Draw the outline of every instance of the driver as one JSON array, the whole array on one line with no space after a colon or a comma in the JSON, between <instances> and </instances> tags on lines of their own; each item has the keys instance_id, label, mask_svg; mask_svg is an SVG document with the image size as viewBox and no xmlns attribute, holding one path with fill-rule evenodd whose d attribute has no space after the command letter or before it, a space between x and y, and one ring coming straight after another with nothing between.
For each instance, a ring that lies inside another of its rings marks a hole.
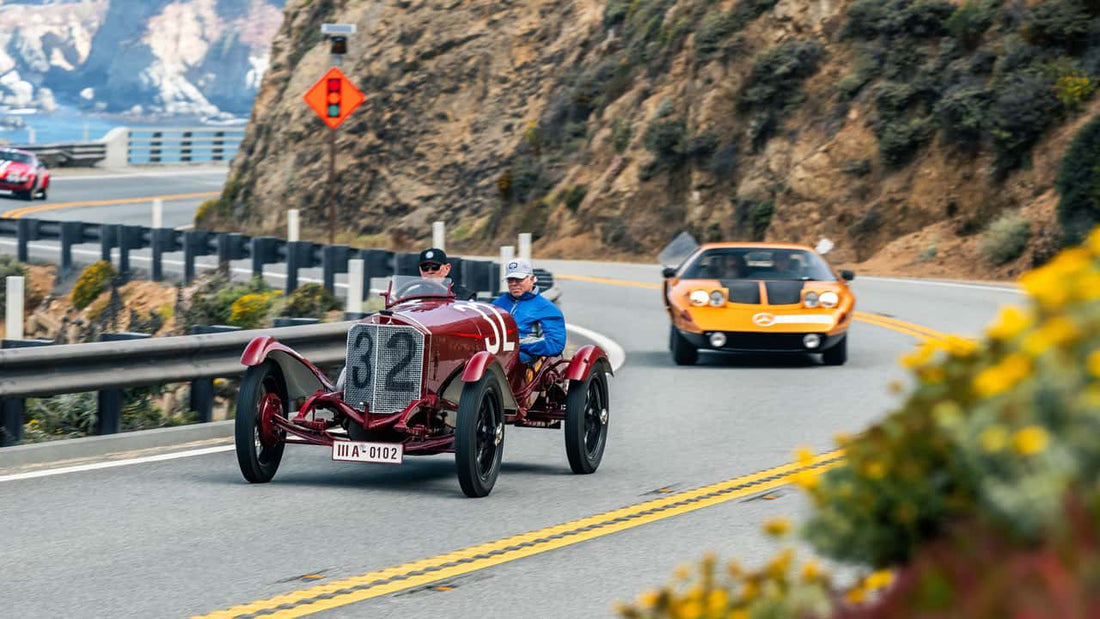
<instances>
[{"instance_id":1,"label":"driver","mask_svg":"<svg viewBox=\"0 0 1100 619\"><path fill-rule=\"evenodd\" d=\"M777 276L787 279L802 279L802 274L799 266L792 257L790 252L781 251L775 253L773 257L773 270Z\"/></svg>"},{"instance_id":2,"label":"driver","mask_svg":"<svg viewBox=\"0 0 1100 619\"><path fill-rule=\"evenodd\" d=\"M419 272L421 277L427 279L441 279L449 277L452 267L444 251L438 248L430 248L420 252ZM476 300L476 292L452 282L451 290L455 295L457 300Z\"/></svg>"},{"instance_id":3,"label":"driver","mask_svg":"<svg viewBox=\"0 0 1100 619\"><path fill-rule=\"evenodd\" d=\"M564 350L566 339L565 324L562 312L550 301L544 297L536 286L533 268L527 259L514 259L507 264L505 276L509 290L493 301L493 304L511 313L518 327L520 339L520 358L523 363L529 364L537 357L548 357L560 355Z\"/></svg>"}]
</instances>

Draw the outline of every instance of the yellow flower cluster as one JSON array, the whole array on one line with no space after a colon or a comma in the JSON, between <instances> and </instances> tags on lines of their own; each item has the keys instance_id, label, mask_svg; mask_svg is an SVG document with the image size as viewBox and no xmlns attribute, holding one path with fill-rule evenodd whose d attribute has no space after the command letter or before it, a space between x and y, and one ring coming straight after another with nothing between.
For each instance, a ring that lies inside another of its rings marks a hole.
<instances>
[{"instance_id":1,"label":"yellow flower cluster","mask_svg":"<svg viewBox=\"0 0 1100 619\"><path fill-rule=\"evenodd\" d=\"M1096 84L1086 75L1078 73L1071 73L1058 78L1055 84L1055 93L1057 98L1062 104L1071 109L1075 109L1091 97L1096 88Z\"/></svg>"}]
</instances>

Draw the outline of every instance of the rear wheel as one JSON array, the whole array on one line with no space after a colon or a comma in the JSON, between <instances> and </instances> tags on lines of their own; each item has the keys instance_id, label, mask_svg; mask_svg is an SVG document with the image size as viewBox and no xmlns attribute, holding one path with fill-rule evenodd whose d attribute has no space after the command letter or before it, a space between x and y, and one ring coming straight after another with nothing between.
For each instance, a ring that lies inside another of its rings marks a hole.
<instances>
[{"instance_id":1,"label":"rear wheel","mask_svg":"<svg viewBox=\"0 0 1100 619\"><path fill-rule=\"evenodd\" d=\"M285 434L274 426L274 416L286 417L288 413L286 389L281 370L274 361L269 360L258 366L252 366L246 371L240 387L235 420L235 443L238 462L243 475L250 483L265 483L271 480L279 467L285 446Z\"/></svg>"},{"instance_id":2,"label":"rear wheel","mask_svg":"<svg viewBox=\"0 0 1100 619\"><path fill-rule=\"evenodd\" d=\"M15 192L15 196L20 199L30 201L34 199L35 192L32 188L31 190Z\"/></svg>"},{"instance_id":3,"label":"rear wheel","mask_svg":"<svg viewBox=\"0 0 1100 619\"><path fill-rule=\"evenodd\" d=\"M609 412L607 379L602 367L596 367L585 381L571 381L567 398L565 420L565 439L567 456L573 472L579 474L589 474L594 472L600 464L606 446Z\"/></svg>"},{"instance_id":4,"label":"rear wheel","mask_svg":"<svg viewBox=\"0 0 1100 619\"><path fill-rule=\"evenodd\" d=\"M459 403L457 425L455 431L455 463L460 485L467 497L476 498L487 496L491 491L498 476L502 460L504 431L504 417L500 387L495 374L487 371L478 382L465 384Z\"/></svg>"},{"instance_id":5,"label":"rear wheel","mask_svg":"<svg viewBox=\"0 0 1100 619\"><path fill-rule=\"evenodd\" d=\"M675 326L670 326L670 349L674 362L678 365L691 365L695 364L698 358L698 350L686 340L677 330Z\"/></svg>"},{"instance_id":6,"label":"rear wheel","mask_svg":"<svg viewBox=\"0 0 1100 619\"><path fill-rule=\"evenodd\" d=\"M847 360L847 334L842 339L833 346L822 353L822 360L825 365L833 366L837 366L845 364Z\"/></svg>"}]
</instances>

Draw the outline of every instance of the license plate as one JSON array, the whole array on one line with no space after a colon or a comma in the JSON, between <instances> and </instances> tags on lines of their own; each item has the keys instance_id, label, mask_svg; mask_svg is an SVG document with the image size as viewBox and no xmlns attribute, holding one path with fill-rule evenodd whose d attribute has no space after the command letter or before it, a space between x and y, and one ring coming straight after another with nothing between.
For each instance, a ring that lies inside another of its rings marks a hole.
<instances>
[{"instance_id":1,"label":"license plate","mask_svg":"<svg viewBox=\"0 0 1100 619\"><path fill-rule=\"evenodd\" d=\"M387 443L344 441L335 441L332 446L332 460L337 461L363 462L389 464L401 464L403 460L403 445L399 443Z\"/></svg>"}]
</instances>

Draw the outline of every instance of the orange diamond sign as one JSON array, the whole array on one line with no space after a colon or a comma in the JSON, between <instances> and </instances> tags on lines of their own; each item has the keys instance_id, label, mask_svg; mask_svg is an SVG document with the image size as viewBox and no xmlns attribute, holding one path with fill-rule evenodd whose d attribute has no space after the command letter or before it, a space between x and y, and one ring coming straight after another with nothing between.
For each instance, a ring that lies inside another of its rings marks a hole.
<instances>
[{"instance_id":1,"label":"orange diamond sign","mask_svg":"<svg viewBox=\"0 0 1100 619\"><path fill-rule=\"evenodd\" d=\"M304 100L331 129L336 129L365 99L364 95L339 69L334 67L329 70L326 74L305 93Z\"/></svg>"}]
</instances>

